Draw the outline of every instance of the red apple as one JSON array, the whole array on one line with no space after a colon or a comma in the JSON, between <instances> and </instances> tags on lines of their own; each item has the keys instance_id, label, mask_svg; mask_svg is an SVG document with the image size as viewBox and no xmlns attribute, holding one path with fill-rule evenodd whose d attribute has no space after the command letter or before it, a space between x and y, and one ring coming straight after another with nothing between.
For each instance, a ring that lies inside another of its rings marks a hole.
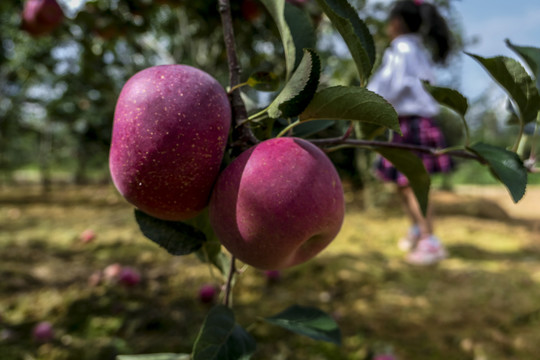
<instances>
[{"instance_id":1,"label":"red apple","mask_svg":"<svg viewBox=\"0 0 540 360\"><path fill-rule=\"evenodd\" d=\"M127 287L132 287L139 284L141 280L141 278L139 272L133 268L129 267L123 267L120 272L118 276L118 283Z\"/></svg>"},{"instance_id":2,"label":"red apple","mask_svg":"<svg viewBox=\"0 0 540 360\"><path fill-rule=\"evenodd\" d=\"M148 68L136 74L124 85L116 105L109 162L113 181L120 193L131 203L147 214L166 220L180 221L194 217L207 206L211 190L219 172L231 122L231 110L227 94L221 85L210 75L198 69L184 65L163 65Z\"/></svg>"},{"instance_id":3,"label":"red apple","mask_svg":"<svg viewBox=\"0 0 540 360\"><path fill-rule=\"evenodd\" d=\"M267 283L271 284L279 282L279 281L281 278L281 272L278 270L266 270L264 273L266 277L267 281Z\"/></svg>"},{"instance_id":4,"label":"red apple","mask_svg":"<svg viewBox=\"0 0 540 360\"><path fill-rule=\"evenodd\" d=\"M37 324L33 329L33 330L32 334L35 341L40 342L47 342L51 341L54 337L54 330L52 324L49 322L44 321Z\"/></svg>"},{"instance_id":5,"label":"red apple","mask_svg":"<svg viewBox=\"0 0 540 360\"><path fill-rule=\"evenodd\" d=\"M118 278L122 271L122 265L118 263L114 263L109 265L103 270L103 276L105 280L109 282L113 282L117 281Z\"/></svg>"},{"instance_id":6,"label":"red apple","mask_svg":"<svg viewBox=\"0 0 540 360\"><path fill-rule=\"evenodd\" d=\"M241 12L243 17L247 20L251 22L255 21L261 16L262 12L260 6L257 1L253 0L243 0L241 6Z\"/></svg>"},{"instance_id":7,"label":"red apple","mask_svg":"<svg viewBox=\"0 0 540 360\"><path fill-rule=\"evenodd\" d=\"M215 302L217 294L217 290L215 286L211 284L204 284L199 290L198 297L200 302L206 304L212 303Z\"/></svg>"},{"instance_id":8,"label":"red apple","mask_svg":"<svg viewBox=\"0 0 540 360\"><path fill-rule=\"evenodd\" d=\"M92 242L96 237L96 236L95 232L91 229L86 229L81 233L79 237L81 242L86 243Z\"/></svg>"},{"instance_id":9,"label":"red apple","mask_svg":"<svg viewBox=\"0 0 540 360\"><path fill-rule=\"evenodd\" d=\"M320 252L333 240L340 230L344 216L344 199L341 181L332 163L322 150L302 139L286 137L267 140L249 149L233 161L220 175L214 189L210 204L210 221L221 243L240 260L257 268L269 270L277 270L300 264L310 259Z\"/></svg>"},{"instance_id":10,"label":"red apple","mask_svg":"<svg viewBox=\"0 0 540 360\"><path fill-rule=\"evenodd\" d=\"M30 34L34 36L39 36L47 34L51 32L59 26L63 22L64 16L62 9L55 0L27 0L24 5L22 16L22 28Z\"/></svg>"}]
</instances>

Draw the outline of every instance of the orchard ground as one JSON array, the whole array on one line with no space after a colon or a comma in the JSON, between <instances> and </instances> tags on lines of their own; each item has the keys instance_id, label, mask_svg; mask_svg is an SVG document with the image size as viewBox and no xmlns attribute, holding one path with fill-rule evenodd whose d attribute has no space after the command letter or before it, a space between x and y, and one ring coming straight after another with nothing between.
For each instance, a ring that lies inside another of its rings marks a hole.
<instances>
[{"instance_id":1,"label":"orchard ground","mask_svg":"<svg viewBox=\"0 0 540 360\"><path fill-rule=\"evenodd\" d=\"M322 254L305 264L282 272L280 280L269 284L262 272L250 268L242 275L234 293L234 306L238 322L251 330L259 345L254 359L364 359L370 350L391 347L401 360L446 359L534 359L540 350L540 303L540 186L531 186L521 203L514 206L502 185L477 187L458 187L452 192L434 191L432 197L438 213L437 232L448 248L451 257L435 267L420 268L407 265L395 242L407 229L406 219L391 192L385 188L367 195L377 207L361 208L361 194L346 190L347 214L341 234ZM143 237L134 221L132 207L123 201L111 185L84 187L56 186L44 196L36 186L0 187L0 359L63 359L107 360L119 353L188 352L210 306L198 301L198 290L203 284L216 283L207 267L193 256L173 257ZM334 315L342 329L343 343L341 347L308 339L257 321L258 316L270 316L295 303L318 307ZM132 287L103 283L97 285L88 283L91 276L113 262L132 267L140 271L142 282ZM32 328L40 321L52 322L55 333L53 342L39 344L32 339ZM88 229L94 230L95 240L84 243L79 235Z\"/></svg>"}]
</instances>

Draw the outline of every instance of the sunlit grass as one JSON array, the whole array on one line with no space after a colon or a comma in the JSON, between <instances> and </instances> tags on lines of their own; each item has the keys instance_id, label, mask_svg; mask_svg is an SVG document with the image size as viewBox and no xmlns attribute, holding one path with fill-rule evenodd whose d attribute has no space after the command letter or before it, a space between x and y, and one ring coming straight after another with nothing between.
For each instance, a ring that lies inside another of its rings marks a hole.
<instances>
[{"instance_id":1,"label":"sunlit grass","mask_svg":"<svg viewBox=\"0 0 540 360\"><path fill-rule=\"evenodd\" d=\"M408 265L396 245L396 240L407 231L408 223L390 194L379 194L387 203L365 211L358 195L347 192L348 211L341 233L323 253L306 264L284 271L280 282L269 284L261 271L249 268L242 274L234 291L234 306L238 322L251 330L259 343L255 359L364 359L371 350L390 347L403 359L533 359L540 348L540 334L536 331L540 318L540 261L540 220L510 218L498 203L481 201L470 195L435 193L433 197L438 209L437 231L452 256L437 266L422 269ZM188 352L209 307L197 301L197 290L203 283L218 283L219 277L193 256L173 258L142 236L134 221L132 208L119 197L111 186L75 187L64 186L44 195L35 187L3 188L0 194L0 331L10 330L11 337L0 339L0 353L10 359L111 359L118 353ZM295 303L322 308L336 318L343 332L342 347L313 341L257 321L258 317L272 315ZM144 278L140 285L129 289L112 285L89 286L88 279L92 274L115 262L137 268ZM58 334L54 342L40 345L32 341L30 334L32 326L42 320L52 321ZM92 243L82 245L78 235L89 227L98 235Z\"/></svg>"}]
</instances>

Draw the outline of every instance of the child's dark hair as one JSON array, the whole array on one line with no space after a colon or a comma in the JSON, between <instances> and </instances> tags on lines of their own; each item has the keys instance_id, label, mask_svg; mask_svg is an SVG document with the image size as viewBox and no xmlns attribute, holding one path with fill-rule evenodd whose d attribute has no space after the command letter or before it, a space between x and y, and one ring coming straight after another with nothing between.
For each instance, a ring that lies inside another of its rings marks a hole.
<instances>
[{"instance_id":1,"label":"child's dark hair","mask_svg":"<svg viewBox=\"0 0 540 360\"><path fill-rule=\"evenodd\" d=\"M429 46L433 48L433 58L435 62L443 63L446 59L451 49L451 34L447 23L433 4L428 3L421 1L415 1L407 0L403 1L397 1L390 12L389 19L400 18L403 22L409 33L420 33L427 41Z\"/></svg>"}]
</instances>

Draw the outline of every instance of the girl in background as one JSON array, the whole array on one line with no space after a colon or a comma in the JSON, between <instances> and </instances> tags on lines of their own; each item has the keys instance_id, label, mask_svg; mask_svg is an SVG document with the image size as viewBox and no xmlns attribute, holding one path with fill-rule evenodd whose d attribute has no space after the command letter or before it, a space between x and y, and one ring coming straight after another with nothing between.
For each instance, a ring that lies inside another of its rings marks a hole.
<instances>
[{"instance_id":1,"label":"girl in background","mask_svg":"<svg viewBox=\"0 0 540 360\"><path fill-rule=\"evenodd\" d=\"M382 96L393 105L398 114L402 135L394 134L391 142L419 145L440 148L446 146L442 132L433 119L439 114L439 105L424 88L422 81L434 82L433 63L444 63L450 51L451 36L447 23L433 4L417 1L397 1L390 11L386 31L392 42L385 52L382 63L367 87ZM434 234L432 209L428 206L427 217L423 216L414 194L405 176L401 173L385 158L379 158L376 169L377 174L382 180L396 183L400 197L412 224L407 236L399 241L400 248L408 252L407 259L409 263L421 265L435 264L447 256L445 249L439 240ZM426 168L430 174L450 171L453 167L451 159L448 155L436 156L418 153Z\"/></svg>"}]
</instances>

